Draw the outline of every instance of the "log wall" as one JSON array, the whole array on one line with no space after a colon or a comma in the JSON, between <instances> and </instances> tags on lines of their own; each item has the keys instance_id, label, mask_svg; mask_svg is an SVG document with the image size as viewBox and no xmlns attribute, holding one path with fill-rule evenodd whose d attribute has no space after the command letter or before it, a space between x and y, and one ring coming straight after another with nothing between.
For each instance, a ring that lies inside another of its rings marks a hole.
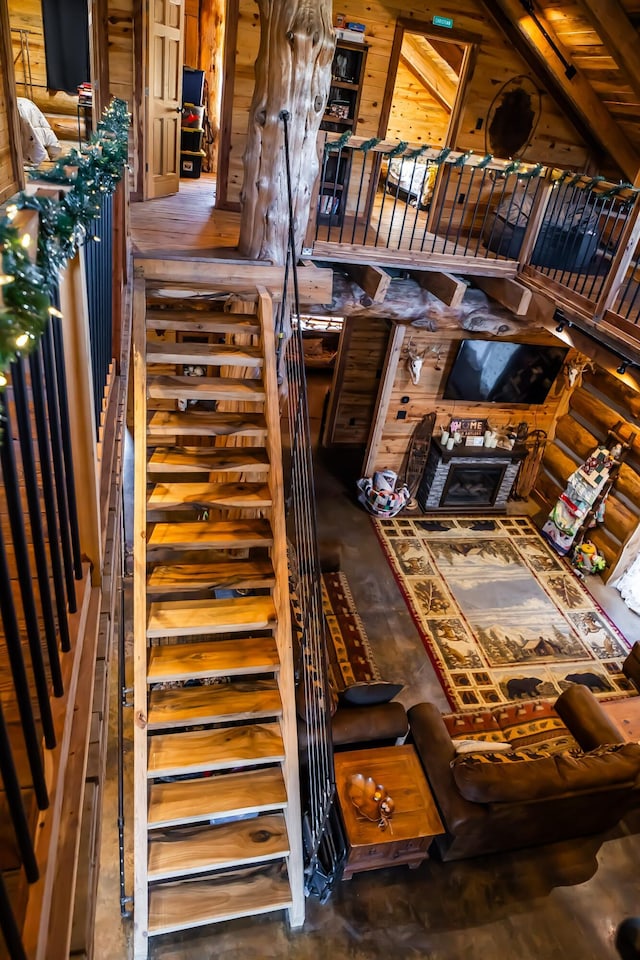
<instances>
[{"instance_id":1,"label":"log wall","mask_svg":"<svg viewBox=\"0 0 640 960\"><path fill-rule=\"evenodd\" d=\"M474 336L463 331L431 333L412 327L406 327L396 366L393 360L382 387L389 399L379 409L378 436L371 451L367 472L388 467L396 471L400 470L413 431L424 415L431 412L436 412L436 434L448 427L452 418L488 418L490 428L500 433L506 431L506 427L526 422L529 430L540 429L552 434L565 389L565 378L561 372L552 388L546 403L538 405L506 405L442 400L442 395L461 339ZM407 367L407 347L418 352L426 351L419 384L413 385ZM516 336L504 338L523 342L557 344L547 332L524 330Z\"/></svg>"},{"instance_id":2,"label":"log wall","mask_svg":"<svg viewBox=\"0 0 640 960\"><path fill-rule=\"evenodd\" d=\"M366 41L370 44L360 106L357 131L359 136L376 136L386 84L396 20L401 17L421 22L430 22L434 14L453 17L455 28L472 33L480 39L475 67L467 88L458 142L448 145L485 153L485 121L497 92L506 81L518 75L532 75L526 65L504 38L479 0L415 4L408 8L396 0L346 0L339 6L346 19L366 23ZM239 0L239 16L237 40L235 47L235 72L230 136L227 201L238 202L242 180L242 157L247 132L248 114L254 82L253 69L258 47L258 21L254 0ZM541 117L524 158L529 161L540 159L563 167L582 169L588 159L587 150L550 95L543 89Z\"/></svg>"},{"instance_id":3,"label":"log wall","mask_svg":"<svg viewBox=\"0 0 640 960\"><path fill-rule=\"evenodd\" d=\"M608 430L616 428L626 441L634 431L637 435L622 464L607 501L604 522L588 534L608 562L604 577L610 574L618 560L624 547L640 521L640 396L624 383L597 367L594 373L586 373L581 384L571 394L567 411L558 421L554 440L546 449L534 491L536 497L545 509L550 509L565 487L568 477L585 459L599 443L606 441Z\"/></svg>"}]
</instances>

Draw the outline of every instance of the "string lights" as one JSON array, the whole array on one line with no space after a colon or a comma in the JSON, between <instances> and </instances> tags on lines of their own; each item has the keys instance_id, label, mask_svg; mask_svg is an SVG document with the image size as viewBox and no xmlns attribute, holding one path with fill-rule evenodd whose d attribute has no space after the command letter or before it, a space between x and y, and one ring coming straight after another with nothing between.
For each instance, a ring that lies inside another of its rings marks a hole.
<instances>
[{"instance_id":1,"label":"string lights","mask_svg":"<svg viewBox=\"0 0 640 960\"><path fill-rule=\"evenodd\" d=\"M74 149L59 159L49 171L34 171L31 178L57 184L68 189L59 200L20 192L5 209L0 224L0 390L6 386L8 367L18 354L34 347L45 330L50 316L62 317L61 312L51 305L51 298L56 287L61 269L74 257L80 245L93 237L92 223L100 217L102 199L114 191L127 159L130 118L125 101L114 99L106 109L87 147L81 153ZM35 238L28 232L19 232L14 223L19 210L35 211L38 215L37 251L33 260Z\"/></svg>"}]
</instances>

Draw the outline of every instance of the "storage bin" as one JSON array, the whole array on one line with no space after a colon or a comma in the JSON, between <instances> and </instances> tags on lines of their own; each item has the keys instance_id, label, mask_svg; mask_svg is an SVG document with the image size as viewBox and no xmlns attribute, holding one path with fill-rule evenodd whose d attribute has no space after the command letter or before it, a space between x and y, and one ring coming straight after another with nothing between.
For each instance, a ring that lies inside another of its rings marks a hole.
<instances>
[{"instance_id":1,"label":"storage bin","mask_svg":"<svg viewBox=\"0 0 640 960\"><path fill-rule=\"evenodd\" d=\"M203 103L204 83L204 71L184 66L183 67L183 87L182 98L183 102L199 105Z\"/></svg>"},{"instance_id":2,"label":"storage bin","mask_svg":"<svg viewBox=\"0 0 640 960\"><path fill-rule=\"evenodd\" d=\"M204 115L205 107L185 101L182 106L182 114L181 125L183 129L203 129L204 121Z\"/></svg>"},{"instance_id":3,"label":"storage bin","mask_svg":"<svg viewBox=\"0 0 640 960\"><path fill-rule=\"evenodd\" d=\"M201 168L204 151L196 152L181 153L180 164L180 176L184 178L191 178L196 179L201 176Z\"/></svg>"},{"instance_id":4,"label":"storage bin","mask_svg":"<svg viewBox=\"0 0 640 960\"><path fill-rule=\"evenodd\" d=\"M181 152L195 152L199 153L202 149L202 145L203 131L195 129L190 129L182 128L181 133Z\"/></svg>"}]
</instances>

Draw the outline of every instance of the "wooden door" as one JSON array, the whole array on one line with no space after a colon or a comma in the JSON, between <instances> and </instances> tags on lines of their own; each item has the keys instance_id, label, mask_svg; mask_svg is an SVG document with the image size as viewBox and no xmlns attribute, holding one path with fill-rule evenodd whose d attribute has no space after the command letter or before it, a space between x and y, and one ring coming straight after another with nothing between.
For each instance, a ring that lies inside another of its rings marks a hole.
<instances>
[{"instance_id":1,"label":"wooden door","mask_svg":"<svg viewBox=\"0 0 640 960\"><path fill-rule=\"evenodd\" d=\"M148 83L145 138L146 154L145 199L166 196L179 190L179 162L181 114L184 25L184 0L150 0L147 34L148 64Z\"/></svg>"}]
</instances>

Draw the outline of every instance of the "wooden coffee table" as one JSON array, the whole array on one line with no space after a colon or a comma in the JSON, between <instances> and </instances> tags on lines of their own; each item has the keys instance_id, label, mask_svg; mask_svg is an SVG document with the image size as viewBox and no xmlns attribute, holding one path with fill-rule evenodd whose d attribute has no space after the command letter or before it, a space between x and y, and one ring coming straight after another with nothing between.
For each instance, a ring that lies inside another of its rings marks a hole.
<instances>
[{"instance_id":1,"label":"wooden coffee table","mask_svg":"<svg viewBox=\"0 0 640 960\"><path fill-rule=\"evenodd\" d=\"M414 869L427 858L429 847L434 837L445 832L433 798L413 745L404 745L336 753L334 759L337 795L348 844L348 857L343 879L349 879L354 873L395 865L408 865ZM348 795L348 782L350 777L358 773L371 778L385 787L395 804L391 825L382 831L376 823L360 815Z\"/></svg>"}]
</instances>

